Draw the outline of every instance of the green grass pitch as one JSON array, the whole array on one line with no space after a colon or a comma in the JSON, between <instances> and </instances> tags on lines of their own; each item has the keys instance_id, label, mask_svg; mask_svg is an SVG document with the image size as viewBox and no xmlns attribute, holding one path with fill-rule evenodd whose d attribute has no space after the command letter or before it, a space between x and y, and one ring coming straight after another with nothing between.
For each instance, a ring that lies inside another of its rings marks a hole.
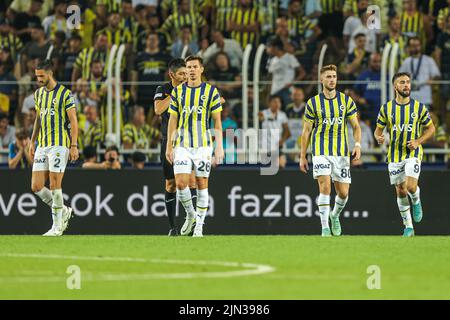
<instances>
[{"instance_id":1,"label":"green grass pitch","mask_svg":"<svg viewBox=\"0 0 450 320\"><path fill-rule=\"evenodd\" d=\"M207 236L203 238L152 236L64 236L60 238L47 238L39 236L0 236L0 299L450 299L450 237L418 236L414 238L379 236L343 236L339 238L323 238L316 236ZM379 267L381 288L369 290L367 286L368 278L375 276L367 270L372 264ZM74 284L77 273L67 273L68 267L73 265L79 267L81 289L67 289L67 282Z\"/></svg>"}]
</instances>

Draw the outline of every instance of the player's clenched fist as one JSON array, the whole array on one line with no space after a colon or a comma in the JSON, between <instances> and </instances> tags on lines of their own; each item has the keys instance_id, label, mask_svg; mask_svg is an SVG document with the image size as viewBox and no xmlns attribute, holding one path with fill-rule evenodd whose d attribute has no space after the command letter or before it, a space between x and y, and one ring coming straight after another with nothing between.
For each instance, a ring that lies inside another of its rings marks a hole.
<instances>
[{"instance_id":1,"label":"player's clenched fist","mask_svg":"<svg viewBox=\"0 0 450 320\"><path fill-rule=\"evenodd\" d=\"M77 147L75 146L71 146L70 151L70 159L71 161L75 161L78 160L79 156L79 152Z\"/></svg>"},{"instance_id":2,"label":"player's clenched fist","mask_svg":"<svg viewBox=\"0 0 450 320\"><path fill-rule=\"evenodd\" d=\"M385 140L385 138L384 134L379 135L375 136L376 139L378 144L380 145L384 144Z\"/></svg>"}]
</instances>

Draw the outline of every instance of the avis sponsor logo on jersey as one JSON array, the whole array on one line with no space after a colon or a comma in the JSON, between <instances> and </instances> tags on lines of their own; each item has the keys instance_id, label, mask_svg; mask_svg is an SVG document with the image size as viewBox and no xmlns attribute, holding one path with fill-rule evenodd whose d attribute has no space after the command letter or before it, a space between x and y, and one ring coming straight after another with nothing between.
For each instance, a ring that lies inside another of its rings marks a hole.
<instances>
[{"instance_id":1,"label":"avis sponsor logo on jersey","mask_svg":"<svg viewBox=\"0 0 450 320\"><path fill-rule=\"evenodd\" d=\"M392 128L394 132L395 131L401 131L412 132L413 130L414 125L412 124L393 124Z\"/></svg>"},{"instance_id":2,"label":"avis sponsor logo on jersey","mask_svg":"<svg viewBox=\"0 0 450 320\"><path fill-rule=\"evenodd\" d=\"M323 119L323 124L327 124L331 125L338 124L343 124L343 117L337 117L335 118L327 118Z\"/></svg>"}]
</instances>

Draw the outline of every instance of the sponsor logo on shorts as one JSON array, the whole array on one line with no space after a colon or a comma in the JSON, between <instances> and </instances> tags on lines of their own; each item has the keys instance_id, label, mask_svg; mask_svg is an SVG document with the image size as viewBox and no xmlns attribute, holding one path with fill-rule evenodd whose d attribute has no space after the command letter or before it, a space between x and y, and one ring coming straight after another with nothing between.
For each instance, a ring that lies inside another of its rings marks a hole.
<instances>
[{"instance_id":1,"label":"sponsor logo on shorts","mask_svg":"<svg viewBox=\"0 0 450 320\"><path fill-rule=\"evenodd\" d=\"M188 162L186 161L177 160L176 162L175 160L175 165L179 166L182 165L188 165Z\"/></svg>"},{"instance_id":2,"label":"sponsor logo on shorts","mask_svg":"<svg viewBox=\"0 0 450 320\"><path fill-rule=\"evenodd\" d=\"M329 164L318 164L314 165L314 170L325 169L330 169L331 167L331 165Z\"/></svg>"},{"instance_id":3,"label":"sponsor logo on shorts","mask_svg":"<svg viewBox=\"0 0 450 320\"><path fill-rule=\"evenodd\" d=\"M40 158L42 159L35 158L34 163L38 164L42 164L46 163L46 159L44 158Z\"/></svg>"},{"instance_id":4,"label":"sponsor logo on shorts","mask_svg":"<svg viewBox=\"0 0 450 320\"><path fill-rule=\"evenodd\" d=\"M395 176L403 172L403 170L401 169L397 169L399 170L394 170L389 172L390 174L390 176Z\"/></svg>"}]
</instances>

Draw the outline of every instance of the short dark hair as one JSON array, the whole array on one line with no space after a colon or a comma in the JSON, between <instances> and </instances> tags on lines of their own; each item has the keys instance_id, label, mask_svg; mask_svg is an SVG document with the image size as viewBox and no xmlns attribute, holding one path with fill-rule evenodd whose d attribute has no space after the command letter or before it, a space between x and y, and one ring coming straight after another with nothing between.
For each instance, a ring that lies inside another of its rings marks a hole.
<instances>
[{"instance_id":1,"label":"short dark hair","mask_svg":"<svg viewBox=\"0 0 450 320\"><path fill-rule=\"evenodd\" d=\"M362 33L357 33L357 34L353 36L355 37L353 37L355 40L359 38L360 37L366 37L366 34Z\"/></svg>"},{"instance_id":2,"label":"short dark hair","mask_svg":"<svg viewBox=\"0 0 450 320\"><path fill-rule=\"evenodd\" d=\"M168 64L168 69L172 72L174 73L179 69L183 67L186 67L186 63L183 59L179 58L175 58L177 59L172 59Z\"/></svg>"},{"instance_id":3,"label":"short dark hair","mask_svg":"<svg viewBox=\"0 0 450 320\"><path fill-rule=\"evenodd\" d=\"M392 84L394 84L397 79L401 77L406 76L411 79L411 77L410 73L404 72L399 72L395 74L394 75L392 79Z\"/></svg>"},{"instance_id":4,"label":"short dark hair","mask_svg":"<svg viewBox=\"0 0 450 320\"><path fill-rule=\"evenodd\" d=\"M283 42L280 37L276 36L272 38L269 41L268 45L271 47L278 48L278 49L283 51L284 50L284 46Z\"/></svg>"},{"instance_id":5,"label":"short dark hair","mask_svg":"<svg viewBox=\"0 0 450 320\"><path fill-rule=\"evenodd\" d=\"M83 155L85 159L89 159L97 156L96 148L93 146L85 146L83 150Z\"/></svg>"},{"instance_id":6,"label":"short dark hair","mask_svg":"<svg viewBox=\"0 0 450 320\"><path fill-rule=\"evenodd\" d=\"M43 60L41 60L38 64L36 68L38 70L42 70L51 71L53 70L53 66L51 61L47 59Z\"/></svg>"},{"instance_id":7,"label":"short dark hair","mask_svg":"<svg viewBox=\"0 0 450 320\"><path fill-rule=\"evenodd\" d=\"M15 133L15 136L17 140L23 140L27 138L28 136L25 130L26 129L20 128L18 128Z\"/></svg>"},{"instance_id":8,"label":"short dark hair","mask_svg":"<svg viewBox=\"0 0 450 320\"><path fill-rule=\"evenodd\" d=\"M271 100L279 99L281 103L282 101L282 100L280 96L275 94L274 95L270 95L268 99L269 102L273 101Z\"/></svg>"},{"instance_id":9,"label":"short dark hair","mask_svg":"<svg viewBox=\"0 0 450 320\"><path fill-rule=\"evenodd\" d=\"M421 42L421 39L417 36L411 36L413 37L409 37L407 41L407 45L410 46L411 41L415 40Z\"/></svg>"},{"instance_id":10,"label":"short dark hair","mask_svg":"<svg viewBox=\"0 0 450 320\"><path fill-rule=\"evenodd\" d=\"M203 66L203 61L202 57L195 55L191 55L189 56L185 59L185 61L186 63L190 61L195 61L195 60L199 61L200 65Z\"/></svg>"},{"instance_id":11,"label":"short dark hair","mask_svg":"<svg viewBox=\"0 0 450 320\"><path fill-rule=\"evenodd\" d=\"M0 121L5 120L3 119L8 119L8 115L4 113L1 113L0 111Z\"/></svg>"},{"instance_id":12,"label":"short dark hair","mask_svg":"<svg viewBox=\"0 0 450 320\"><path fill-rule=\"evenodd\" d=\"M119 155L120 153L118 147L114 145L107 147L105 151L105 154L111 151L116 151Z\"/></svg>"},{"instance_id":13,"label":"short dark hair","mask_svg":"<svg viewBox=\"0 0 450 320\"><path fill-rule=\"evenodd\" d=\"M146 157L145 154L144 154L140 152L137 151L132 154L132 158L133 162L144 162L146 161Z\"/></svg>"}]
</instances>

